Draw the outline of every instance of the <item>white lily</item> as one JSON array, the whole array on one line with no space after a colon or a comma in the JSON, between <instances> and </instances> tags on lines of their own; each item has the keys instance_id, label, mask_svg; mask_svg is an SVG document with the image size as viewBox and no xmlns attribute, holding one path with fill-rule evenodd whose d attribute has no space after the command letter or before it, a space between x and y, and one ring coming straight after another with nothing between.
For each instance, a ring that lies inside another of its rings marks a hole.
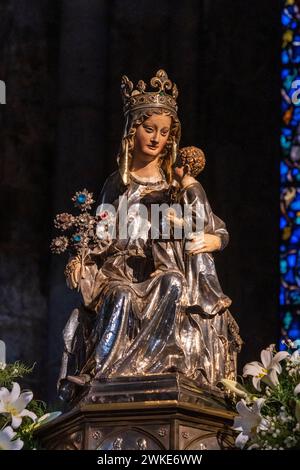
<instances>
[{"instance_id":1,"label":"white lily","mask_svg":"<svg viewBox=\"0 0 300 470\"><path fill-rule=\"evenodd\" d=\"M237 382L232 380L226 379L221 379L221 383L227 388L231 391L235 393L236 395L241 397L244 398L248 397L248 393L246 389L241 385Z\"/></svg>"},{"instance_id":2,"label":"white lily","mask_svg":"<svg viewBox=\"0 0 300 470\"><path fill-rule=\"evenodd\" d=\"M32 399L33 395L31 391L20 393L20 388L19 383L13 382L13 386L11 391L4 387L0 388L0 413L6 414L11 417L11 424L13 428L17 428L20 426L23 417L27 416L34 421L38 418L32 411L25 409L28 404Z\"/></svg>"},{"instance_id":3,"label":"white lily","mask_svg":"<svg viewBox=\"0 0 300 470\"><path fill-rule=\"evenodd\" d=\"M24 444L22 440L18 438L19 439L12 440L15 436L16 434L10 426L6 426L3 430L0 431L0 450L19 450L23 447L23 443Z\"/></svg>"},{"instance_id":4,"label":"white lily","mask_svg":"<svg viewBox=\"0 0 300 470\"><path fill-rule=\"evenodd\" d=\"M300 349L298 349L292 353L290 357L290 361L294 364L300 364Z\"/></svg>"},{"instance_id":5,"label":"white lily","mask_svg":"<svg viewBox=\"0 0 300 470\"><path fill-rule=\"evenodd\" d=\"M259 391L261 391L260 382L262 380L266 383L272 387L277 386L279 382L278 379L277 374L280 374L282 370L280 363L282 360L289 356L289 353L285 351L278 352L273 356L272 352L266 349L261 351L261 363L257 361L252 362L245 365L243 369L243 375L244 377L249 375L254 377L252 378L253 386Z\"/></svg>"},{"instance_id":6,"label":"white lily","mask_svg":"<svg viewBox=\"0 0 300 470\"><path fill-rule=\"evenodd\" d=\"M0 370L4 370L6 367L6 346L4 341L0 340Z\"/></svg>"},{"instance_id":7,"label":"white lily","mask_svg":"<svg viewBox=\"0 0 300 470\"><path fill-rule=\"evenodd\" d=\"M37 420L34 425L33 424L34 429L38 428L46 424L55 419L59 416L61 415L61 411L56 411L58 412L53 412L44 414L44 415L37 419Z\"/></svg>"},{"instance_id":8,"label":"white lily","mask_svg":"<svg viewBox=\"0 0 300 470\"><path fill-rule=\"evenodd\" d=\"M237 403L236 408L240 416L234 418L234 423L233 428L237 431L241 431L236 439L235 443L238 448L243 448L250 437L254 437L259 429L262 430L268 430L268 423L266 419L261 416L260 411L265 401L266 400L262 398L258 398L254 403L251 408L247 407L245 400L241 400Z\"/></svg>"}]
</instances>

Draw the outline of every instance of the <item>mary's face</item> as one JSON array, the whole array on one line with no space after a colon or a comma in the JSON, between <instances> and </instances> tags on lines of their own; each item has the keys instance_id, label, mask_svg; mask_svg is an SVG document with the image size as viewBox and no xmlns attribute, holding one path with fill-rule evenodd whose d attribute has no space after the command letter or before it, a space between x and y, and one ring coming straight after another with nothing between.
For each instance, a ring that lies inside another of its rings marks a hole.
<instances>
[{"instance_id":1,"label":"mary's face","mask_svg":"<svg viewBox=\"0 0 300 470\"><path fill-rule=\"evenodd\" d=\"M171 124L171 117L165 114L157 115L158 114L153 114L138 127L136 133L134 151L136 155L150 161L158 157L162 152L167 142L169 136Z\"/></svg>"}]
</instances>

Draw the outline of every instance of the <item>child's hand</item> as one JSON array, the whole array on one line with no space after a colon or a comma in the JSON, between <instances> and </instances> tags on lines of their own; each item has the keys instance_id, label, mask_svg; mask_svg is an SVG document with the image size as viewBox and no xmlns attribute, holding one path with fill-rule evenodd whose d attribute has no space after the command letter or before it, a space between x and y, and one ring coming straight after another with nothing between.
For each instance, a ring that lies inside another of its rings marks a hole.
<instances>
[{"instance_id":1,"label":"child's hand","mask_svg":"<svg viewBox=\"0 0 300 470\"><path fill-rule=\"evenodd\" d=\"M191 255L195 255L200 253L218 251L221 247L221 240L219 236L208 234L204 234L204 238L202 247L200 248L196 248L194 251L193 249L189 250L189 254Z\"/></svg>"},{"instance_id":2,"label":"child's hand","mask_svg":"<svg viewBox=\"0 0 300 470\"><path fill-rule=\"evenodd\" d=\"M174 226L181 227L183 226L183 219L177 217L176 212L174 209L170 208L167 212L165 218L166 216L166 220L173 224Z\"/></svg>"}]
</instances>

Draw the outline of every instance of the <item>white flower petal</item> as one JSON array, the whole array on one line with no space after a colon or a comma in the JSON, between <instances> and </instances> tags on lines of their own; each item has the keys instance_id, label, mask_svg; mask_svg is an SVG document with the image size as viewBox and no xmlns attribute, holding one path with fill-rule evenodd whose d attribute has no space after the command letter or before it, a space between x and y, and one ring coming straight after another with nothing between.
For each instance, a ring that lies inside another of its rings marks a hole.
<instances>
[{"instance_id":1,"label":"white flower petal","mask_svg":"<svg viewBox=\"0 0 300 470\"><path fill-rule=\"evenodd\" d=\"M0 432L0 450L10 450L11 447L9 438L1 431Z\"/></svg>"},{"instance_id":2,"label":"white flower petal","mask_svg":"<svg viewBox=\"0 0 300 470\"><path fill-rule=\"evenodd\" d=\"M249 375L256 375L262 371L263 367L264 366L260 363L256 361L254 362L252 362L245 365L243 369L243 374L244 376Z\"/></svg>"},{"instance_id":3,"label":"white flower petal","mask_svg":"<svg viewBox=\"0 0 300 470\"><path fill-rule=\"evenodd\" d=\"M236 405L236 408L239 414L243 417L248 417L251 412L247 406L245 400L241 399Z\"/></svg>"},{"instance_id":4,"label":"white flower petal","mask_svg":"<svg viewBox=\"0 0 300 470\"><path fill-rule=\"evenodd\" d=\"M277 353L276 353L273 359L275 362L279 362L291 355L286 351L281 351Z\"/></svg>"},{"instance_id":5,"label":"white flower petal","mask_svg":"<svg viewBox=\"0 0 300 470\"><path fill-rule=\"evenodd\" d=\"M0 340L0 370L4 370L6 366L6 346L4 341Z\"/></svg>"},{"instance_id":6,"label":"white flower petal","mask_svg":"<svg viewBox=\"0 0 300 470\"><path fill-rule=\"evenodd\" d=\"M268 379L269 378L271 384L276 387L279 383L276 370L272 369L268 375Z\"/></svg>"},{"instance_id":7,"label":"white flower petal","mask_svg":"<svg viewBox=\"0 0 300 470\"><path fill-rule=\"evenodd\" d=\"M240 433L237 437L235 441L235 444L237 448L243 449L245 445L249 439L249 436L246 435L242 433Z\"/></svg>"},{"instance_id":8,"label":"white flower petal","mask_svg":"<svg viewBox=\"0 0 300 470\"><path fill-rule=\"evenodd\" d=\"M243 431L243 425L242 427L243 419L241 416L236 416L238 417L234 417L233 429L237 431Z\"/></svg>"},{"instance_id":9,"label":"white flower petal","mask_svg":"<svg viewBox=\"0 0 300 470\"><path fill-rule=\"evenodd\" d=\"M12 415L11 418L12 420L11 425L14 429L18 428L21 424L22 420L23 419L19 416Z\"/></svg>"},{"instance_id":10,"label":"white flower petal","mask_svg":"<svg viewBox=\"0 0 300 470\"><path fill-rule=\"evenodd\" d=\"M11 440L16 434L16 433L12 428L11 426L6 426L3 430L2 432Z\"/></svg>"},{"instance_id":11,"label":"white flower petal","mask_svg":"<svg viewBox=\"0 0 300 470\"><path fill-rule=\"evenodd\" d=\"M259 445L255 443L256 444L253 444L246 449L248 450L259 449Z\"/></svg>"},{"instance_id":12,"label":"white flower petal","mask_svg":"<svg viewBox=\"0 0 300 470\"><path fill-rule=\"evenodd\" d=\"M12 441L12 439L16 434L10 426L6 426L1 432L0 430L0 450L18 450L23 447L23 442L19 439Z\"/></svg>"},{"instance_id":13,"label":"white flower petal","mask_svg":"<svg viewBox=\"0 0 300 470\"><path fill-rule=\"evenodd\" d=\"M261 379L262 378L254 377L252 379L253 385L256 390L261 391L260 383Z\"/></svg>"},{"instance_id":14,"label":"white flower petal","mask_svg":"<svg viewBox=\"0 0 300 470\"><path fill-rule=\"evenodd\" d=\"M1 387L0 392L0 400L4 400L6 401L10 395L10 391L6 388L5 387Z\"/></svg>"},{"instance_id":15,"label":"white flower petal","mask_svg":"<svg viewBox=\"0 0 300 470\"><path fill-rule=\"evenodd\" d=\"M271 363L273 356L272 352L268 350L262 350L261 353L261 360L263 364L264 368L268 369Z\"/></svg>"},{"instance_id":16,"label":"white flower petal","mask_svg":"<svg viewBox=\"0 0 300 470\"><path fill-rule=\"evenodd\" d=\"M280 374L282 372L282 368L279 362L275 362L277 363L272 363L270 367L271 370L275 370L276 372Z\"/></svg>"},{"instance_id":17,"label":"white flower petal","mask_svg":"<svg viewBox=\"0 0 300 470\"><path fill-rule=\"evenodd\" d=\"M297 363L300 362L300 349L297 349L291 356L291 358L290 358L293 363Z\"/></svg>"},{"instance_id":18,"label":"white flower petal","mask_svg":"<svg viewBox=\"0 0 300 470\"><path fill-rule=\"evenodd\" d=\"M0 413L5 413L6 411L6 406L4 401L0 401Z\"/></svg>"},{"instance_id":19,"label":"white flower petal","mask_svg":"<svg viewBox=\"0 0 300 470\"><path fill-rule=\"evenodd\" d=\"M20 414L21 418L22 417L26 416L30 418L34 421L38 420L37 419L37 418L36 414L26 409L24 409Z\"/></svg>"},{"instance_id":20,"label":"white flower petal","mask_svg":"<svg viewBox=\"0 0 300 470\"><path fill-rule=\"evenodd\" d=\"M19 398L20 394L20 386L17 382L13 382L13 386L11 391L10 394L9 400L11 403L16 401Z\"/></svg>"},{"instance_id":21,"label":"white flower petal","mask_svg":"<svg viewBox=\"0 0 300 470\"><path fill-rule=\"evenodd\" d=\"M33 393L30 391L26 392L23 392L15 402L14 405L15 407L19 412L23 410L32 399L33 397Z\"/></svg>"},{"instance_id":22,"label":"white flower petal","mask_svg":"<svg viewBox=\"0 0 300 470\"><path fill-rule=\"evenodd\" d=\"M24 444L24 442L20 439L19 438L11 442L10 449L13 450L18 450L22 449L22 448Z\"/></svg>"},{"instance_id":23,"label":"white flower petal","mask_svg":"<svg viewBox=\"0 0 300 470\"><path fill-rule=\"evenodd\" d=\"M264 418L262 418L260 423L259 424L258 428L261 430L267 430L269 429L270 425L269 421Z\"/></svg>"},{"instance_id":24,"label":"white flower petal","mask_svg":"<svg viewBox=\"0 0 300 470\"><path fill-rule=\"evenodd\" d=\"M294 392L295 397L299 392L300 394L300 383L295 387Z\"/></svg>"},{"instance_id":25,"label":"white flower petal","mask_svg":"<svg viewBox=\"0 0 300 470\"><path fill-rule=\"evenodd\" d=\"M246 389L241 385L237 382L232 380L226 379L222 379L221 382L222 384L237 395L241 397L242 397L246 398L248 394Z\"/></svg>"},{"instance_id":26,"label":"white flower petal","mask_svg":"<svg viewBox=\"0 0 300 470\"><path fill-rule=\"evenodd\" d=\"M260 411L266 400L263 398L259 398L256 400L255 401L253 405L252 410L254 413L260 413Z\"/></svg>"},{"instance_id":27,"label":"white flower petal","mask_svg":"<svg viewBox=\"0 0 300 470\"><path fill-rule=\"evenodd\" d=\"M58 411L56 412L47 413L39 418L38 419L35 425L35 429L37 427L39 427L55 419L63 413L60 411Z\"/></svg>"}]
</instances>

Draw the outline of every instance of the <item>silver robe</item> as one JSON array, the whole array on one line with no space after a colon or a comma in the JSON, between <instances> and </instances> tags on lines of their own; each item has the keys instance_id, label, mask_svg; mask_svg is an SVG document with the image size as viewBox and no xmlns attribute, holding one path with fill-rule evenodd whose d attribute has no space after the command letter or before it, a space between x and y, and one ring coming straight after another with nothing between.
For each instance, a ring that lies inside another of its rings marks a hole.
<instances>
[{"instance_id":1,"label":"silver robe","mask_svg":"<svg viewBox=\"0 0 300 470\"><path fill-rule=\"evenodd\" d=\"M80 285L83 301L81 307L73 311L63 333L65 346L59 382L67 376L87 374L93 378L106 378L118 376L139 376L177 371L196 381L200 386L214 388L221 377L234 378L236 374L236 353L240 347L238 327L227 309L224 295L218 283L211 255L205 254L187 259L183 253L181 241L172 241L168 244L166 264L172 261L168 269L151 276L155 269L150 237L133 239L129 236L126 240L115 238L104 248L90 252L85 264L85 272ZM164 178L159 182L143 181L132 177L128 187L124 187L118 171L106 179L98 204L109 203L118 208L120 195L128 197L128 209L135 204L142 203L150 208L152 203L170 203L169 186ZM214 215L206 199L207 207L207 221L210 232L221 236L223 246L228 235L224 223ZM206 198L204 191L201 197Z\"/></svg>"}]
</instances>

